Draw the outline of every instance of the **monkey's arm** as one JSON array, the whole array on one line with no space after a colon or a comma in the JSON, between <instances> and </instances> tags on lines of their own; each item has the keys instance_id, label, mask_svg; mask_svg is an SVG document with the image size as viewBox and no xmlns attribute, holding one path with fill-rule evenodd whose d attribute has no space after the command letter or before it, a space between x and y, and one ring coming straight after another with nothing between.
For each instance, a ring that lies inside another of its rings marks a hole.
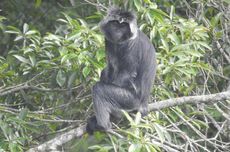
<instances>
[{"instance_id":1,"label":"monkey's arm","mask_svg":"<svg viewBox=\"0 0 230 152\"><path fill-rule=\"evenodd\" d=\"M145 51L143 51L141 62L139 63L139 67L137 72L137 76L134 82L136 86L137 90L137 94L141 102L141 105L139 111L144 115L146 115L148 112L148 103L150 95L151 90L155 76L156 70L156 65L155 50L153 46L149 44L149 48L145 48L144 47Z\"/></svg>"}]
</instances>

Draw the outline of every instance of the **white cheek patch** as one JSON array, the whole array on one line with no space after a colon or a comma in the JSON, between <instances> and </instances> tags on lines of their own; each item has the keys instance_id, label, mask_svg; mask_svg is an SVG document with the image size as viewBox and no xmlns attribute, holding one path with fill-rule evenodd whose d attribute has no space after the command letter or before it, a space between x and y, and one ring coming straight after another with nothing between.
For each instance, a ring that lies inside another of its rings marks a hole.
<instances>
[{"instance_id":1,"label":"white cheek patch","mask_svg":"<svg viewBox=\"0 0 230 152\"><path fill-rule=\"evenodd\" d=\"M130 28L131 32L133 35L130 39L135 39L137 36L137 32L138 30L136 24L135 25L132 21L130 24Z\"/></svg>"}]
</instances>

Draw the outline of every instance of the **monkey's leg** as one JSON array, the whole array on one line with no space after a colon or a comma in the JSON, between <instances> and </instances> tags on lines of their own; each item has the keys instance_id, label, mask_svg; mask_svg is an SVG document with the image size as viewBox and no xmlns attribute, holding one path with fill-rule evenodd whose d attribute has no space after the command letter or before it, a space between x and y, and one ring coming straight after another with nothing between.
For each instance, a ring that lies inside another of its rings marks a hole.
<instances>
[{"instance_id":1,"label":"monkey's leg","mask_svg":"<svg viewBox=\"0 0 230 152\"><path fill-rule=\"evenodd\" d=\"M137 108L140 104L138 99L129 90L114 85L106 84L101 82L97 82L99 83L96 83L92 90L93 100L93 104L96 117L97 121L97 124L106 130L110 128L111 128L110 118L110 114L115 115L117 115L119 110L123 109L127 110L131 110Z\"/></svg>"}]
</instances>

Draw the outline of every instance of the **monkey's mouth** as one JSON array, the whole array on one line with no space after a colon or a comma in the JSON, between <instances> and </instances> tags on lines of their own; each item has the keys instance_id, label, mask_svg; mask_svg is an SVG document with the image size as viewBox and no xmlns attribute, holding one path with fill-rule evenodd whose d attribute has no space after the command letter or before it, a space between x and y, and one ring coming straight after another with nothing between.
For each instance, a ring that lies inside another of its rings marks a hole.
<instances>
[{"instance_id":1,"label":"monkey's mouth","mask_svg":"<svg viewBox=\"0 0 230 152\"><path fill-rule=\"evenodd\" d=\"M122 41L122 36L123 38L122 34L114 32L108 32L108 36L107 39L113 41L114 42L118 42Z\"/></svg>"}]
</instances>

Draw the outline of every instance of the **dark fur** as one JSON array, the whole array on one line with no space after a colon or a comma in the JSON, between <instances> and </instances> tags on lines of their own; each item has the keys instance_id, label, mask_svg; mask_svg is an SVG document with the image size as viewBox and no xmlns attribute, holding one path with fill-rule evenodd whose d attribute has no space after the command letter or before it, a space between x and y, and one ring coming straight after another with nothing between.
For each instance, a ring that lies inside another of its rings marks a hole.
<instances>
[{"instance_id":1,"label":"dark fur","mask_svg":"<svg viewBox=\"0 0 230 152\"><path fill-rule=\"evenodd\" d=\"M107 61L107 67L102 71L100 79L92 89L93 105L94 106L95 116L88 120L87 129L88 133L93 133L94 130L107 130L111 128L110 118L113 117L121 118L121 109L132 111L134 110L139 111L145 116L148 112L148 102L151 89L154 80L156 69L155 49L147 36L137 28L135 39L133 34L130 29L130 24L133 23L136 25L136 17L130 12L126 12L119 9L110 10L110 11L106 18L99 24L105 37L105 42ZM127 17L132 19L121 23L118 22L119 18L115 17L111 17L111 15L117 15L121 17Z\"/></svg>"},{"instance_id":2,"label":"dark fur","mask_svg":"<svg viewBox=\"0 0 230 152\"><path fill-rule=\"evenodd\" d=\"M128 18L129 22L130 21L136 20L136 16L134 12L128 11L123 10L116 7L111 7L108 12L108 15L113 16L118 15L122 17Z\"/></svg>"}]
</instances>

